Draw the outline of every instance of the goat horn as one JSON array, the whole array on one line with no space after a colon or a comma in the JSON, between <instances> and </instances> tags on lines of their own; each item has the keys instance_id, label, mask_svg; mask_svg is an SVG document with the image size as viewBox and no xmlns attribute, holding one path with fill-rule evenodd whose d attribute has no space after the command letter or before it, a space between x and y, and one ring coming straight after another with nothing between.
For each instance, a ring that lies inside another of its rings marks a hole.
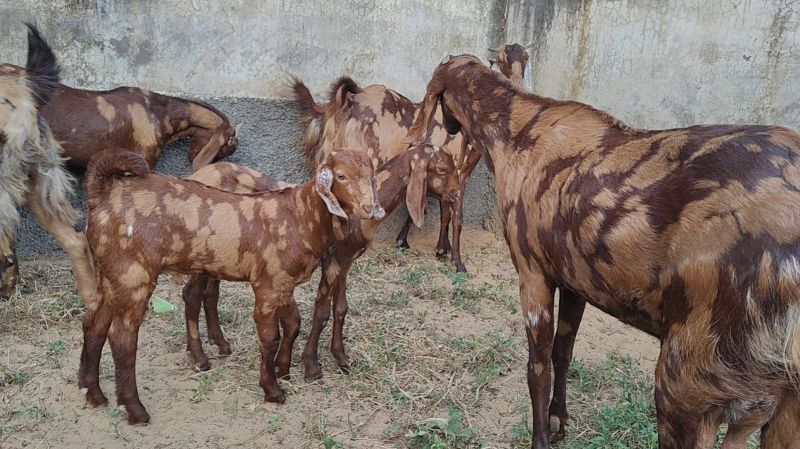
<instances>
[{"instance_id":1,"label":"goat horn","mask_svg":"<svg viewBox=\"0 0 800 449\"><path fill-rule=\"evenodd\" d=\"M235 133L234 135L238 137L240 130L243 124L244 123L240 123L236 125L235 129Z\"/></svg>"},{"instance_id":2,"label":"goat horn","mask_svg":"<svg viewBox=\"0 0 800 449\"><path fill-rule=\"evenodd\" d=\"M488 50L496 53L500 53L501 52L503 48L502 47L499 47L495 48L488 48Z\"/></svg>"}]
</instances>

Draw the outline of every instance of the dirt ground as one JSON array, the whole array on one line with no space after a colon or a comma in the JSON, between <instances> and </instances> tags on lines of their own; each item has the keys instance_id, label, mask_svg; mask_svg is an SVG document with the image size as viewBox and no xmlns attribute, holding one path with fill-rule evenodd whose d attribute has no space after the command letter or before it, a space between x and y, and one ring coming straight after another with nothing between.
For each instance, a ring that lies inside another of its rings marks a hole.
<instances>
[{"instance_id":1,"label":"dirt ground","mask_svg":"<svg viewBox=\"0 0 800 449\"><path fill-rule=\"evenodd\" d=\"M0 304L0 448L165 448L169 447L366 448L418 447L413 435L453 409L460 410L464 425L476 433L474 446L505 448L524 446L513 429L530 418L530 408L525 378L525 335L517 303L517 279L504 242L485 230L465 229L463 254L471 276L466 280L454 275L450 266L434 259L435 229L412 232L410 251L395 250L389 242L377 243L356 263L349 280L350 311L344 334L353 369L349 375L338 373L328 349L330 323L323 336L320 351L325 380L312 384L303 383L300 355L307 336L317 278L295 290L304 327L295 347L291 382L282 383L289 393L286 405L265 404L258 383L258 350L251 317L252 295L247 284L223 284L220 305L222 322L234 352L229 358L217 358L215 346L206 344L213 370L197 374L186 350L180 287L163 275L155 294L178 307L171 313L149 315L140 333L137 373L140 395L152 418L149 426L130 428L117 408L86 409L76 383L81 344L82 307L67 266L62 263L24 263L21 288L11 300ZM576 357L588 365L602 362L610 351L634 356L649 373L659 352L656 340L590 307L587 311L576 343ZM101 366L101 387L114 404L113 365L107 344Z\"/></svg>"}]
</instances>

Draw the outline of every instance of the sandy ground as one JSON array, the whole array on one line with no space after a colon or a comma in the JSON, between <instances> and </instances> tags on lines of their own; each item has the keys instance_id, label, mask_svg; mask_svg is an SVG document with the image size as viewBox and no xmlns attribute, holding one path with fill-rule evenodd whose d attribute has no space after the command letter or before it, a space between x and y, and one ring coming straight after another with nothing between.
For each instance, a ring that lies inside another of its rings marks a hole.
<instances>
[{"instance_id":1,"label":"sandy ground","mask_svg":"<svg viewBox=\"0 0 800 449\"><path fill-rule=\"evenodd\" d=\"M137 373L140 395L152 418L150 425L130 428L117 408L85 409L76 383L81 341L80 325L81 309L68 269L62 264L31 263L23 266L23 286L15 297L0 306L0 448L109 448L226 447L315 448L336 442L347 448L408 447L407 433L421 420L446 415L450 406L465 410L465 423L476 429L490 447L516 447L510 429L530 416L525 374L525 334L516 304L517 280L505 244L488 231L464 230L464 259L473 276L465 283L480 295L488 291L491 298L460 304L453 293L452 268L432 258L436 229L412 232L410 253L399 252L386 243L376 243L355 266L349 281L350 312L345 332L353 369L349 375L338 373L328 351L329 329L323 334L320 350L325 380L312 384L303 383L300 353L306 340L317 277L295 291L304 327L295 347L291 382L282 383L289 393L286 405L265 404L258 383L258 351L251 318L252 296L247 285L224 284L220 302L225 330L235 352L229 358L216 358L216 347L205 345L212 357L212 371L196 374L185 346L180 287L164 276L155 294L178 306L174 313L148 316L140 333ZM658 349L656 340L589 307L578 334L575 355L589 364L603 360L608 352L629 353L640 360L645 370L653 369ZM499 348L501 370L487 384L479 384L476 373L492 346L480 346L493 336L514 342ZM101 387L114 404L113 365L107 345L101 368Z\"/></svg>"}]
</instances>

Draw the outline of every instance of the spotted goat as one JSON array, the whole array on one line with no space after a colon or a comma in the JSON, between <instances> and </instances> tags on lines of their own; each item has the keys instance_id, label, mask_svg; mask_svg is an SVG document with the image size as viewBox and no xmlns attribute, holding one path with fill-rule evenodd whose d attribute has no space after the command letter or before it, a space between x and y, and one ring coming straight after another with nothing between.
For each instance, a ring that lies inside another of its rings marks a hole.
<instances>
[{"instance_id":1,"label":"spotted goat","mask_svg":"<svg viewBox=\"0 0 800 449\"><path fill-rule=\"evenodd\" d=\"M497 65L501 73L522 87L524 81L525 71L529 57L527 51L519 44L514 43L512 44L507 44L501 47L493 48L488 49L495 54L495 58L489 60L491 66Z\"/></svg>"},{"instance_id":2,"label":"spotted goat","mask_svg":"<svg viewBox=\"0 0 800 449\"><path fill-rule=\"evenodd\" d=\"M70 199L73 189L73 179L64 169L58 146L39 110L51 99L59 81L59 70L55 55L35 27L29 24L27 62L24 69L11 65L0 65L0 167L0 298L7 299L14 293L19 272L15 249L15 230L19 221L18 206L25 206L69 255L77 281L79 291L85 302L90 300L95 290L93 269L84 235L73 229L79 213L71 206Z\"/></svg>"},{"instance_id":3,"label":"spotted goat","mask_svg":"<svg viewBox=\"0 0 800 449\"><path fill-rule=\"evenodd\" d=\"M725 449L744 447L745 436L761 428L764 447L793 447L789 438L797 433L798 378L800 362L800 134L781 127L712 125L666 130L641 130L630 128L608 114L581 103L549 99L525 91L471 55L446 58L433 73L418 119L409 135L411 144L424 142L439 105L449 133L462 132L485 159L494 178L505 237L520 278L520 298L529 344L528 383L533 409L534 449L548 448L551 425L556 430L568 420L563 393L556 391L549 413L547 405L551 385L549 368L553 346L575 339L576 328L560 325L554 338L553 291L558 286L623 321L661 339L661 353L657 364L655 394L660 448L711 448L719 425L729 423Z\"/></svg>"},{"instance_id":4,"label":"spotted goat","mask_svg":"<svg viewBox=\"0 0 800 449\"><path fill-rule=\"evenodd\" d=\"M311 381L322 376L317 354L319 336L331 314L331 293L337 297L334 306L335 323L332 350L339 367L346 370L349 365L343 342L343 325L347 309L345 292L346 276L353 261L362 254L372 239L382 219L375 219L366 221L351 220L349 225L325 252L321 262L323 274L315 304L311 334L304 353L305 377ZM412 148L384 164L376 173L376 190L378 201L389 215L404 201L407 207L414 216L423 215L427 191L434 190L437 195L448 195L444 188L457 189L457 175L451 157L439 149L426 146ZM204 275L193 275L183 288L183 298L186 305L187 346L198 369L207 370L210 366L199 338L198 322L201 305L205 312L209 340L217 345L219 354L224 355L230 354L230 347L220 328L217 308L219 296L219 281ZM221 162L203 168L188 178L211 186L234 192L244 193L280 189L286 185L256 171L236 164Z\"/></svg>"},{"instance_id":5,"label":"spotted goat","mask_svg":"<svg viewBox=\"0 0 800 449\"><path fill-rule=\"evenodd\" d=\"M361 88L351 78L343 77L333 83L328 104L316 104L307 87L297 79L294 83L295 100L301 115L301 120L306 126L303 148L309 169L313 169L333 148L341 147L363 148L377 167L408 150L408 145L403 142L418 110L417 104L396 92L381 85L372 85ZM452 259L458 271L467 271L460 257L460 239L462 216L463 192L468 178L480 158L467 161L465 144L459 135L453 136L447 134L441 124L437 123L431 143L442 148L453 160L459 172L459 187L453 196L439 197L441 225L436 251L437 257L444 258L451 249L448 233L451 216L453 223ZM398 246L408 247L406 239L411 220L411 216L398 237ZM422 226L422 221L416 221L417 226Z\"/></svg>"},{"instance_id":6,"label":"spotted goat","mask_svg":"<svg viewBox=\"0 0 800 449\"><path fill-rule=\"evenodd\" d=\"M234 153L239 143L238 137L240 125L235 128L223 113L207 103L164 95L135 87L121 87L107 91L96 91L77 89L60 84L52 100L42 108L42 114L48 122L70 165L85 168L94 155L106 149L125 149L141 155L153 169L164 146L187 137L191 142L188 156L193 172L203 166Z\"/></svg>"},{"instance_id":7,"label":"spotted goat","mask_svg":"<svg viewBox=\"0 0 800 449\"><path fill-rule=\"evenodd\" d=\"M361 151L344 150L331 153L317 168L314 179L298 186L277 191L246 195L223 191L192 180L184 180L151 171L142 156L129 152L106 152L95 157L88 168L86 184L88 196L87 236L95 260L98 276L98 299L88 307L84 317L84 340L78 386L85 392L87 405L94 407L107 403L98 380L100 356L107 337L110 343L115 366L118 404L126 409L128 424L148 424L150 417L139 398L135 375L138 332L159 274L163 272L206 275L219 279L250 282L255 294L254 316L261 350L260 383L268 402L285 403L285 393L278 387L275 365L280 375L288 374L292 345L299 332L300 320L292 292L297 285L308 280L334 235L347 225L349 215L365 220L384 216L376 200L374 172L371 162Z\"/></svg>"}]
</instances>

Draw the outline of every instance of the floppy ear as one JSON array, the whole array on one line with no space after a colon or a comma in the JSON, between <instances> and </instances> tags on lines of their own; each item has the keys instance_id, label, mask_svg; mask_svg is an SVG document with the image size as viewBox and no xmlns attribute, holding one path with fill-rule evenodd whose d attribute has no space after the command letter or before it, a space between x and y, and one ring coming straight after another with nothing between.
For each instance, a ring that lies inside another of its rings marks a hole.
<instances>
[{"instance_id":1,"label":"floppy ear","mask_svg":"<svg viewBox=\"0 0 800 449\"><path fill-rule=\"evenodd\" d=\"M330 213L343 218L348 218L347 214L343 211L338 201L331 191L333 180L333 172L326 166L320 166L317 172L315 184L317 192L325 203Z\"/></svg>"},{"instance_id":2,"label":"floppy ear","mask_svg":"<svg viewBox=\"0 0 800 449\"><path fill-rule=\"evenodd\" d=\"M411 172L406 194L406 205L410 215L414 223L417 227L421 227L424 223L424 213L427 200L427 170L430 159L430 152L426 149L425 153L421 158L411 160Z\"/></svg>"},{"instance_id":3,"label":"floppy ear","mask_svg":"<svg viewBox=\"0 0 800 449\"><path fill-rule=\"evenodd\" d=\"M223 145L217 141L222 137L218 136L213 136L197 155L192 162L192 171L195 172L202 167L212 163L222 146Z\"/></svg>"}]
</instances>

